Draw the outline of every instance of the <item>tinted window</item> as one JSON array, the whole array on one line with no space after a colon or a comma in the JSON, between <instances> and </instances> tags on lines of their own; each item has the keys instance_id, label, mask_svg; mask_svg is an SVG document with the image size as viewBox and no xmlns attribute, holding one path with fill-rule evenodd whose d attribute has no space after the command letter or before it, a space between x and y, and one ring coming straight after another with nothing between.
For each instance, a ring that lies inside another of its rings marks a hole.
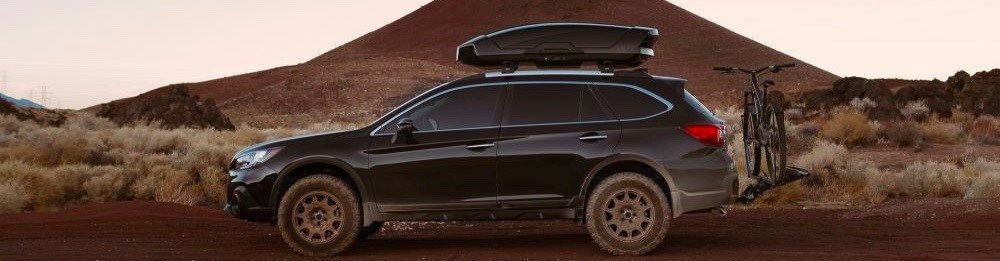
<instances>
[{"instance_id":1,"label":"tinted window","mask_svg":"<svg viewBox=\"0 0 1000 261\"><path fill-rule=\"evenodd\" d=\"M523 85L511 85L504 121L504 125L544 124L549 123L565 123L607 120L611 119L610 115L602 108L588 87L584 85L566 84L527 84Z\"/></svg>"},{"instance_id":2,"label":"tinted window","mask_svg":"<svg viewBox=\"0 0 1000 261\"><path fill-rule=\"evenodd\" d=\"M611 109L619 119L625 120L641 118L655 115L668 109L667 105L652 97L638 90L629 87L615 86L608 86L604 85L597 88Z\"/></svg>"},{"instance_id":3,"label":"tinted window","mask_svg":"<svg viewBox=\"0 0 1000 261\"><path fill-rule=\"evenodd\" d=\"M496 113L500 86L485 86L460 89L448 92L419 104L395 118L387 124L377 133L393 133L397 130L395 124L404 117L412 119L417 131L429 131L496 126Z\"/></svg>"}]
</instances>

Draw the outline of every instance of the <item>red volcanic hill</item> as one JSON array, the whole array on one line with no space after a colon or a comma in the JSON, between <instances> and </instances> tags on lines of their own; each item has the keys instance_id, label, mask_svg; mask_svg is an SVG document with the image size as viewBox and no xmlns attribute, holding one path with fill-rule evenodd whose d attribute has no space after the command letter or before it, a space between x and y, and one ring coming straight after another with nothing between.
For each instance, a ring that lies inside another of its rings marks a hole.
<instances>
[{"instance_id":1,"label":"red volcanic hill","mask_svg":"<svg viewBox=\"0 0 1000 261\"><path fill-rule=\"evenodd\" d=\"M456 46L474 36L517 25L544 22L590 22L653 27L659 29L660 37L655 49L656 55L643 65L654 74L687 78L689 90L711 105L734 105L745 84L744 77L719 74L711 71L712 66L738 66L753 67L769 64L795 62L800 66L772 78L780 84L778 88L800 90L828 86L837 76L735 33L665 1L659 0L632 0L610 1L568 0L553 1L525 0L492 1L488 0L436 0L379 29L304 63L197 83L188 84L192 93L216 100L219 106L236 124L245 123L259 126L298 125L319 120L352 121L370 120L419 92L451 79L482 71L454 61Z\"/></svg>"}]
</instances>

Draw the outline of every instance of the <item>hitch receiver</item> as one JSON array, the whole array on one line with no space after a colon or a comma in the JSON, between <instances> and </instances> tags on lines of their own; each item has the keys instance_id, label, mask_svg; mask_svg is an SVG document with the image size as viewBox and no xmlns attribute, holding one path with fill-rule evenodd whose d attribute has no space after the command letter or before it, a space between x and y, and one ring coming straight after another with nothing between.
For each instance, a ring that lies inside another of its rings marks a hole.
<instances>
[{"instance_id":1,"label":"hitch receiver","mask_svg":"<svg viewBox=\"0 0 1000 261\"><path fill-rule=\"evenodd\" d=\"M750 204L755 200L763 193L769 190L773 189L809 176L810 174L807 170L800 168L789 166L785 168L783 176L786 178L773 183L761 182L760 181L746 188L741 194L737 200L741 203Z\"/></svg>"}]
</instances>

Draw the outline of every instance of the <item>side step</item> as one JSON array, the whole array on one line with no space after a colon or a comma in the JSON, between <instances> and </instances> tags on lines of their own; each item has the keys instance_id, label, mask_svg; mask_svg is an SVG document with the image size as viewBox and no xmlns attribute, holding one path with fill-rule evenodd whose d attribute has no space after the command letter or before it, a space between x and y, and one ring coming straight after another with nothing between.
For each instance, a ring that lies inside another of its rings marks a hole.
<instances>
[{"instance_id":1,"label":"side step","mask_svg":"<svg viewBox=\"0 0 1000 261\"><path fill-rule=\"evenodd\" d=\"M771 184L764 182L758 182L755 184L750 186L743 191L737 200L742 203L749 204L759 197L763 193L767 191L804 178L810 175L810 174L807 170L800 168L788 166L785 169L784 177L786 178L775 183Z\"/></svg>"}]
</instances>

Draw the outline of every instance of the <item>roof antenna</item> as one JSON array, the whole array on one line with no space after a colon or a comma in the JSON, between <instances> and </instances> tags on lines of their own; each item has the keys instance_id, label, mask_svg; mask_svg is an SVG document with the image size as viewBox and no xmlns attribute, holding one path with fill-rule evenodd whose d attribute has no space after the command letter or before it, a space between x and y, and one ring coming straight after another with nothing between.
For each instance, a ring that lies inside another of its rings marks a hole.
<instances>
[{"instance_id":1,"label":"roof antenna","mask_svg":"<svg viewBox=\"0 0 1000 261\"><path fill-rule=\"evenodd\" d=\"M502 64L503 68L501 72L501 73L505 74L509 73L513 73L518 69L519 65L519 63L515 61L504 61Z\"/></svg>"},{"instance_id":2,"label":"roof antenna","mask_svg":"<svg viewBox=\"0 0 1000 261\"><path fill-rule=\"evenodd\" d=\"M605 60L600 62L598 66L601 72L604 73L614 73L614 65L613 61Z\"/></svg>"}]
</instances>

